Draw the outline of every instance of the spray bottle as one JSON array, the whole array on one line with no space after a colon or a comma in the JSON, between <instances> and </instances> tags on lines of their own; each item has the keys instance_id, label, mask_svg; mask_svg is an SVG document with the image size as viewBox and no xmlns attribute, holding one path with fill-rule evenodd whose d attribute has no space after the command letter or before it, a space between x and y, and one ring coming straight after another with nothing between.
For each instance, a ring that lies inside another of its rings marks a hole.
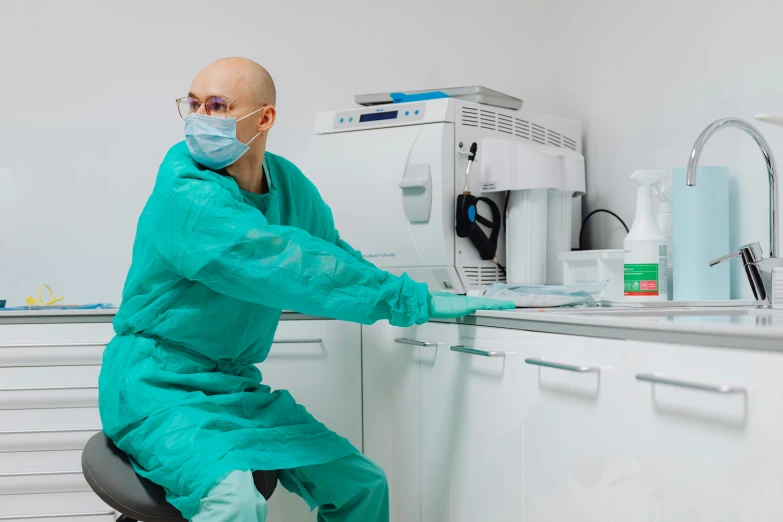
<instances>
[{"instance_id":1,"label":"spray bottle","mask_svg":"<svg viewBox=\"0 0 783 522\"><path fill-rule=\"evenodd\" d=\"M643 171L635 171L629 178L638 184L636 213L632 227L624 242L624 293L627 300L640 302L663 301L668 300L668 259L667 238L661 231L656 220L653 205L654 187L660 195L659 182L669 174L665 171Z\"/></svg>"},{"instance_id":2,"label":"spray bottle","mask_svg":"<svg viewBox=\"0 0 783 522\"><path fill-rule=\"evenodd\" d=\"M660 230L667 239L667 296L669 300L673 300L673 228L672 205L672 185L661 182L656 187L658 193L659 203L659 210L657 219L657 223Z\"/></svg>"}]
</instances>

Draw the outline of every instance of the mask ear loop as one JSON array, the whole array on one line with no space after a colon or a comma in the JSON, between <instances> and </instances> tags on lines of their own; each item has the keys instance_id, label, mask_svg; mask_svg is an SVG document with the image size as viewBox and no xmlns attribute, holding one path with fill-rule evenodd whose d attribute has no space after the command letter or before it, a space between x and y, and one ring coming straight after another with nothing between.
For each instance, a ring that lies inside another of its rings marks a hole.
<instances>
[{"instance_id":1,"label":"mask ear loop","mask_svg":"<svg viewBox=\"0 0 783 522\"><path fill-rule=\"evenodd\" d=\"M264 106L260 108L237 120L237 122L242 120L264 109L269 106ZM256 139L257 136L261 134L260 130L252 139L248 141L245 145L248 146Z\"/></svg>"}]
</instances>

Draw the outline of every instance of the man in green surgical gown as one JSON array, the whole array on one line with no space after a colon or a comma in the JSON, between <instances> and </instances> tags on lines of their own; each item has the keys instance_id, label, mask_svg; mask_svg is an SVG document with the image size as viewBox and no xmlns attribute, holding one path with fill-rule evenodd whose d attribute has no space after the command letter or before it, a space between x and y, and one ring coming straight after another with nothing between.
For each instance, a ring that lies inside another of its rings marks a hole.
<instances>
[{"instance_id":1,"label":"man in green surgical gown","mask_svg":"<svg viewBox=\"0 0 783 522\"><path fill-rule=\"evenodd\" d=\"M367 324L384 319L397 326L420 324L432 318L464 316L476 310L508 308L511 303L458 296L430 295L425 285L381 271L365 260L338 236L330 211L310 181L290 162L266 151L267 136L275 121L275 87L267 71L251 60L232 58L213 62L195 77L189 95L176 101L185 123L185 141L172 147L161 164L155 187L140 217L122 304L114 322L117 336L106 349L100 380L100 411L105 433L133 459L138 472L166 489L168 500L191 521L257 522L265 520L268 506L253 485L252 470L280 470L280 483L318 510L319 521L389 521L388 490L384 473L344 439L313 418L287 391L266 387L256 366L267 357L282 309Z\"/></svg>"}]
</instances>

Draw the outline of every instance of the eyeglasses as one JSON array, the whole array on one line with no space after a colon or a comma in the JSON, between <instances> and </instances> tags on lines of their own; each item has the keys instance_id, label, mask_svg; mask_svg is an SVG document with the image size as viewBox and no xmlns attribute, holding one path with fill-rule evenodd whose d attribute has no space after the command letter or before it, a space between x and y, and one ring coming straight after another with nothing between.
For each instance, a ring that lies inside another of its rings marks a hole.
<instances>
[{"instance_id":1,"label":"eyeglasses","mask_svg":"<svg viewBox=\"0 0 783 522\"><path fill-rule=\"evenodd\" d=\"M236 100L231 100L226 98L213 96L207 99L204 103L194 97L184 97L176 99L179 115L183 118L198 111L203 103L206 113L211 116L222 118L228 117L230 106Z\"/></svg>"}]
</instances>

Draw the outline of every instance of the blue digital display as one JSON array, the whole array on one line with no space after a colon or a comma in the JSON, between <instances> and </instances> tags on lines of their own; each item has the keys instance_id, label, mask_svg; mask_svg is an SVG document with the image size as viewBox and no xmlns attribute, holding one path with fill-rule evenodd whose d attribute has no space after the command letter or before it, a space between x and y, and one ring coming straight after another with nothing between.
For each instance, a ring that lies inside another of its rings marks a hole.
<instances>
[{"instance_id":1,"label":"blue digital display","mask_svg":"<svg viewBox=\"0 0 783 522\"><path fill-rule=\"evenodd\" d=\"M376 113L364 114L360 116L360 122L375 121L394 119L396 119L398 115L398 111L389 111L387 112L380 112Z\"/></svg>"}]
</instances>

